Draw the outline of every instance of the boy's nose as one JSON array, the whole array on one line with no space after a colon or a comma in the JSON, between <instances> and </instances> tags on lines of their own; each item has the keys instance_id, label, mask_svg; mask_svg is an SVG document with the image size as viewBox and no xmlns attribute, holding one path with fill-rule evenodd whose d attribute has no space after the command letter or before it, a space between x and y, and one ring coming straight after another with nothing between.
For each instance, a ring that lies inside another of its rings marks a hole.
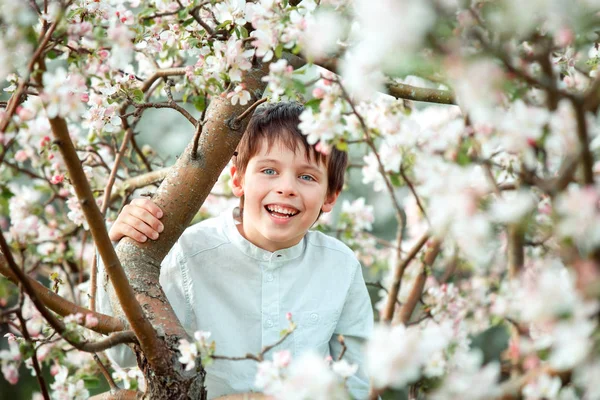
<instances>
[{"instance_id":1,"label":"boy's nose","mask_svg":"<svg viewBox=\"0 0 600 400\"><path fill-rule=\"evenodd\" d=\"M297 195L297 191L295 183L295 179L287 177L283 177L280 179L279 186L277 192L279 194L283 195L287 197L292 197Z\"/></svg>"}]
</instances>

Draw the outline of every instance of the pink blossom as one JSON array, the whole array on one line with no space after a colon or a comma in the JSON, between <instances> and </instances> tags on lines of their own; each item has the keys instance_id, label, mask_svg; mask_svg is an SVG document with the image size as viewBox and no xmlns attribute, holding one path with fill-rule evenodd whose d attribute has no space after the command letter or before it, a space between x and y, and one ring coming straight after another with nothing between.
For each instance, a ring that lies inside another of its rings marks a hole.
<instances>
[{"instance_id":1,"label":"pink blossom","mask_svg":"<svg viewBox=\"0 0 600 400\"><path fill-rule=\"evenodd\" d=\"M325 91L320 87L316 87L313 89L312 96L318 99L322 99L325 95Z\"/></svg>"},{"instance_id":2,"label":"pink blossom","mask_svg":"<svg viewBox=\"0 0 600 400\"><path fill-rule=\"evenodd\" d=\"M278 368L282 368L286 367L290 364L291 360L291 352L288 350L283 350L277 352L273 354L273 361L274 365Z\"/></svg>"},{"instance_id":3,"label":"pink blossom","mask_svg":"<svg viewBox=\"0 0 600 400\"><path fill-rule=\"evenodd\" d=\"M53 184L57 184L62 183L64 179L64 175L62 174L56 174L51 177L50 182Z\"/></svg>"},{"instance_id":4,"label":"pink blossom","mask_svg":"<svg viewBox=\"0 0 600 400\"><path fill-rule=\"evenodd\" d=\"M16 385L18 383L19 377L18 368L12 363L3 363L1 369L5 379L12 385Z\"/></svg>"},{"instance_id":5,"label":"pink blossom","mask_svg":"<svg viewBox=\"0 0 600 400\"><path fill-rule=\"evenodd\" d=\"M29 157L26 151L21 149L16 152L14 157L17 162L22 162L26 161Z\"/></svg>"},{"instance_id":6,"label":"pink blossom","mask_svg":"<svg viewBox=\"0 0 600 400\"><path fill-rule=\"evenodd\" d=\"M99 321L98 320L94 315L90 314L86 314L85 319L85 326L88 328L93 328L97 326L98 326Z\"/></svg>"}]
</instances>

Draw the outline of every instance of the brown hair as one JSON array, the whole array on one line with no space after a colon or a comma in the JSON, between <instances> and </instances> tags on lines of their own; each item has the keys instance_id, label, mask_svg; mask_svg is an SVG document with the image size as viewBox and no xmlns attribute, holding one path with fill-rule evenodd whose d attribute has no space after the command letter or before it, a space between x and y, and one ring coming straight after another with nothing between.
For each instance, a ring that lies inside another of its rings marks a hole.
<instances>
[{"instance_id":1,"label":"brown hair","mask_svg":"<svg viewBox=\"0 0 600 400\"><path fill-rule=\"evenodd\" d=\"M327 156L316 150L315 145L310 145L298 127L300 115L305 108L299 103L295 102L280 102L266 105L258 108L253 115L245 132L238 146L234 163L240 174L244 174L250 159L258 153L264 140L266 140L270 149L275 143L280 143L295 153L299 148L304 147L307 161L315 161L319 163L326 163L328 179L327 195L331 196L342 189L344 181L344 176L348 160L347 153L334 147Z\"/></svg>"}]
</instances>

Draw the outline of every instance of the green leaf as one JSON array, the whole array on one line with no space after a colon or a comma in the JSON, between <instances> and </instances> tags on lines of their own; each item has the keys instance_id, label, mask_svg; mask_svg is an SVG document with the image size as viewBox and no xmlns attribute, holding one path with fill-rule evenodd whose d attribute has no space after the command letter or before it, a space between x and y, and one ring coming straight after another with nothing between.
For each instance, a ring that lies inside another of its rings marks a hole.
<instances>
[{"instance_id":1,"label":"green leaf","mask_svg":"<svg viewBox=\"0 0 600 400\"><path fill-rule=\"evenodd\" d=\"M133 92L133 98L136 103L142 103L144 98L144 94L142 90L140 89L135 89Z\"/></svg>"},{"instance_id":2,"label":"green leaf","mask_svg":"<svg viewBox=\"0 0 600 400\"><path fill-rule=\"evenodd\" d=\"M306 86L303 81L296 79L294 79L292 80L294 89L297 93L304 93L306 90Z\"/></svg>"},{"instance_id":3,"label":"green leaf","mask_svg":"<svg viewBox=\"0 0 600 400\"><path fill-rule=\"evenodd\" d=\"M230 20L226 20L217 26L215 30L217 31L222 29L226 27L231 24L232 24L232 21Z\"/></svg>"},{"instance_id":4,"label":"green leaf","mask_svg":"<svg viewBox=\"0 0 600 400\"><path fill-rule=\"evenodd\" d=\"M204 111L206 107L206 103L205 98L204 96L197 96L194 100L194 105L197 110L201 112Z\"/></svg>"},{"instance_id":5,"label":"green leaf","mask_svg":"<svg viewBox=\"0 0 600 400\"><path fill-rule=\"evenodd\" d=\"M47 53L47 57L52 60L56 58L57 57L57 53L53 50L51 50Z\"/></svg>"},{"instance_id":6,"label":"green leaf","mask_svg":"<svg viewBox=\"0 0 600 400\"><path fill-rule=\"evenodd\" d=\"M239 26L239 30L242 38L248 38L249 36L249 34L247 30L244 26Z\"/></svg>"},{"instance_id":7,"label":"green leaf","mask_svg":"<svg viewBox=\"0 0 600 400\"><path fill-rule=\"evenodd\" d=\"M393 186L398 187L400 187L404 185L404 181L399 174L389 174L390 180Z\"/></svg>"},{"instance_id":8,"label":"green leaf","mask_svg":"<svg viewBox=\"0 0 600 400\"><path fill-rule=\"evenodd\" d=\"M339 142L337 143L336 144L336 148L341 151L348 151L348 143L346 142Z\"/></svg>"},{"instance_id":9,"label":"green leaf","mask_svg":"<svg viewBox=\"0 0 600 400\"><path fill-rule=\"evenodd\" d=\"M281 58L283 50L283 45L280 43L275 50L275 54L276 58Z\"/></svg>"},{"instance_id":10,"label":"green leaf","mask_svg":"<svg viewBox=\"0 0 600 400\"><path fill-rule=\"evenodd\" d=\"M319 110L320 105L322 101L322 99L313 98L305 103L305 107L307 108L311 108L313 111L314 112L318 112Z\"/></svg>"},{"instance_id":11,"label":"green leaf","mask_svg":"<svg viewBox=\"0 0 600 400\"><path fill-rule=\"evenodd\" d=\"M82 379L86 388L87 389L91 389L98 388L101 384L101 382L99 378L95 376L87 375L82 377Z\"/></svg>"},{"instance_id":12,"label":"green leaf","mask_svg":"<svg viewBox=\"0 0 600 400\"><path fill-rule=\"evenodd\" d=\"M181 9L180 9L177 15L178 15L178 18L182 20L188 15L188 10L185 8Z\"/></svg>"}]
</instances>

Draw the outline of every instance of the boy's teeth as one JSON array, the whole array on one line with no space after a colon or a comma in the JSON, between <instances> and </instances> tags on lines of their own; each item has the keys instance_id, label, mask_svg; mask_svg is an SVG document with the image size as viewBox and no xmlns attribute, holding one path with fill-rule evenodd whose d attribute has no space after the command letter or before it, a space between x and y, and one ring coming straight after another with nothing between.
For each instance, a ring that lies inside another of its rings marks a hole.
<instances>
[{"instance_id":1,"label":"boy's teeth","mask_svg":"<svg viewBox=\"0 0 600 400\"><path fill-rule=\"evenodd\" d=\"M267 209L272 212L276 212L282 214L290 215L291 216L296 214L297 212L296 210L274 205L271 205L267 206Z\"/></svg>"}]
</instances>

